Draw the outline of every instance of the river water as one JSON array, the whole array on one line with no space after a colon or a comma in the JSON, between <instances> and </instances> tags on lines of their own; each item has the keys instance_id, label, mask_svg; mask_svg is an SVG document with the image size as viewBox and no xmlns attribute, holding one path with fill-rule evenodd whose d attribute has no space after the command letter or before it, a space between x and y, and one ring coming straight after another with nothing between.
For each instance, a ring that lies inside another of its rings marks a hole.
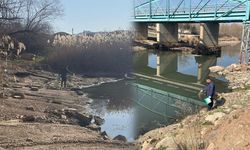
<instances>
[{"instance_id":1,"label":"river water","mask_svg":"<svg viewBox=\"0 0 250 150\"><path fill-rule=\"evenodd\" d=\"M204 87L204 82L208 75L208 68L215 65L226 66L238 62L240 45L236 45L222 48L221 57L209 56L199 56L177 52L159 52L155 51L141 52L134 54L133 61L135 77L134 79L125 79L119 82L103 84L99 86L87 88L85 90L89 97L94 100L91 106L95 113L105 119L105 123L101 126L102 131L106 131L108 135L112 138L118 135L122 135L126 137L128 141L132 141L142 134L150 130L168 125L189 114L194 112L204 105L204 104L197 94L200 89ZM221 92L227 92L227 81L223 78L212 78L216 85L216 91Z\"/></svg>"}]
</instances>

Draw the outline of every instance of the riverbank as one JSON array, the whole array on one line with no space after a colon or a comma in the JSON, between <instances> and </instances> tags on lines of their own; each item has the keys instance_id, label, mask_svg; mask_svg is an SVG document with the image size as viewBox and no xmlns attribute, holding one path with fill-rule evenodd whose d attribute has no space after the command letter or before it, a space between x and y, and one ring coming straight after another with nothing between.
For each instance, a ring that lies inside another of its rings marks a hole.
<instances>
[{"instance_id":1,"label":"riverbank","mask_svg":"<svg viewBox=\"0 0 250 150\"><path fill-rule=\"evenodd\" d=\"M92 100L87 97L81 87L85 87L97 85L107 82L113 82L115 78L106 78L102 77L92 78L86 78L79 76L74 76L69 79L68 89L60 89L60 84L58 75L54 73L38 69L31 64L34 62L23 62L19 64L13 62L9 62L6 72L1 74L3 89L1 87L0 110L0 149L101 149L133 149L133 143L126 143L125 139L117 138L114 140L110 139L105 133L100 131L100 126L104 119L89 113Z\"/></svg>"},{"instance_id":2,"label":"riverbank","mask_svg":"<svg viewBox=\"0 0 250 150\"><path fill-rule=\"evenodd\" d=\"M191 52L195 51L195 47L193 44L198 43L199 39L195 36L192 38L188 38L185 40L180 40L183 41L175 45L168 48L166 47L162 47L163 50L165 50L167 49L171 51L180 51L186 53L193 53ZM159 49L157 42L152 40L146 40L140 41L142 40L138 40L134 41L133 51L136 52L145 51L149 49ZM219 37L219 46L222 47L236 45L240 43L241 42L238 38L234 37L226 36L222 36L224 37Z\"/></svg>"},{"instance_id":3,"label":"riverbank","mask_svg":"<svg viewBox=\"0 0 250 150\"><path fill-rule=\"evenodd\" d=\"M208 113L206 109L202 109L199 113L189 116L175 124L166 127L153 130L147 133L139 138L137 144L137 148L145 150L152 149L204 149L208 150L223 149L250 149L250 135L249 137L250 129L250 123L249 119L250 109L250 93L249 84L250 79L248 78L250 73L249 65L232 65L230 66L216 71L218 74L223 75L229 80L230 87L234 87L236 85L240 85L235 88L229 93L221 93L218 102L217 100L218 107L209 112Z\"/></svg>"}]
</instances>

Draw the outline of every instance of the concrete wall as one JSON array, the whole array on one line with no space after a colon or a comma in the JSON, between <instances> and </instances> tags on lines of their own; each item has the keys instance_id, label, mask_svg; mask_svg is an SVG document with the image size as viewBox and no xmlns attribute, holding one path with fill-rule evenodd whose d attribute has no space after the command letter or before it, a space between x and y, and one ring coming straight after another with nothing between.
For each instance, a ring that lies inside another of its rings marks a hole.
<instances>
[{"instance_id":1,"label":"concrete wall","mask_svg":"<svg viewBox=\"0 0 250 150\"><path fill-rule=\"evenodd\" d=\"M157 42L161 43L162 44L167 45L171 44L178 43L178 23L158 23L156 24L157 38Z\"/></svg>"},{"instance_id":2,"label":"concrete wall","mask_svg":"<svg viewBox=\"0 0 250 150\"><path fill-rule=\"evenodd\" d=\"M148 36L148 24L146 23L135 23L133 24L135 31L135 40L147 40Z\"/></svg>"},{"instance_id":3,"label":"concrete wall","mask_svg":"<svg viewBox=\"0 0 250 150\"><path fill-rule=\"evenodd\" d=\"M200 26L200 38L204 45L208 47L213 47L218 46L219 29L219 23L213 22L209 22L211 23L201 23Z\"/></svg>"}]
</instances>

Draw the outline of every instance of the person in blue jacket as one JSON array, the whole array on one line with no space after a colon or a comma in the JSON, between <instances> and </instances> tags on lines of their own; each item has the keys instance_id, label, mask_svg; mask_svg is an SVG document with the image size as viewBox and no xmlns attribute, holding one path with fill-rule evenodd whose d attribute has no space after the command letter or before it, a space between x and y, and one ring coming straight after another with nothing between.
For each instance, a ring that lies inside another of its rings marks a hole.
<instances>
[{"instance_id":1,"label":"person in blue jacket","mask_svg":"<svg viewBox=\"0 0 250 150\"><path fill-rule=\"evenodd\" d=\"M207 86L205 86L205 88L201 91L205 92L206 95L211 101L212 102L208 103L208 108L210 111L213 107L214 109L215 103L215 85L212 81L211 79L208 79L206 80Z\"/></svg>"}]
</instances>

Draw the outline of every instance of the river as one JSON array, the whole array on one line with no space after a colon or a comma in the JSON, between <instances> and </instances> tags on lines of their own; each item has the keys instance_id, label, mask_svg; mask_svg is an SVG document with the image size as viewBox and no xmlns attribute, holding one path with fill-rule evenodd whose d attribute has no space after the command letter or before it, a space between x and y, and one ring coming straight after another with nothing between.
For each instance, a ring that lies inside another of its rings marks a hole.
<instances>
[{"instance_id":1,"label":"river","mask_svg":"<svg viewBox=\"0 0 250 150\"><path fill-rule=\"evenodd\" d=\"M156 128L166 126L191 113L195 112L205 105L204 104L197 94L204 85L204 83L208 75L208 67L219 65L225 67L233 63L238 63L240 45L235 45L222 48L222 52L220 57L210 56L199 56L177 52L159 52L151 50L144 52L135 53L133 57L133 65L135 77L134 79L126 79L113 83L102 84L101 86L86 88L85 91L94 101L91 107L95 114L100 116L105 119L105 123L101 126L101 130L106 132L112 138L118 135L122 135L126 137L128 141L132 141L142 134ZM216 85L216 91L221 92L227 92L227 81L223 78L212 78Z\"/></svg>"}]
</instances>

